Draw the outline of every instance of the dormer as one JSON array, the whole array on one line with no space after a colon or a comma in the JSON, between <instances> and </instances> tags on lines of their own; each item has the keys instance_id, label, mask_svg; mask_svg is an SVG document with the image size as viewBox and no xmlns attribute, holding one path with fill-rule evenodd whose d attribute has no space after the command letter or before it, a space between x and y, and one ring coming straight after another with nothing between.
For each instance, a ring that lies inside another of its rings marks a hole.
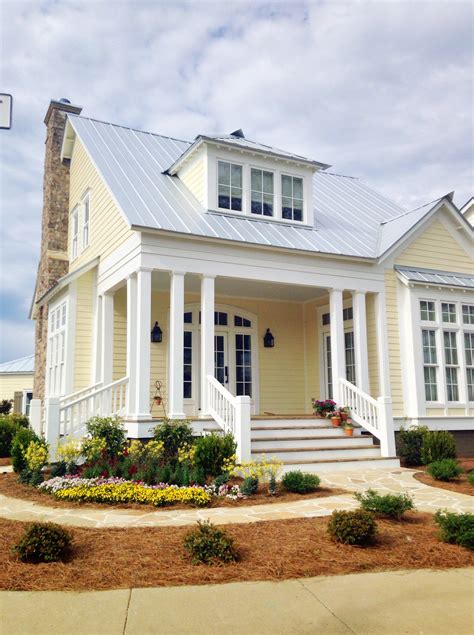
<instances>
[{"instance_id":1,"label":"dormer","mask_svg":"<svg viewBox=\"0 0 474 635\"><path fill-rule=\"evenodd\" d=\"M300 226L314 226L313 205L313 175L317 170L326 169L328 165L246 139L242 130L236 130L228 136L212 136L200 135L166 172L170 175L178 177L210 213L290 224Z\"/></svg>"}]
</instances>

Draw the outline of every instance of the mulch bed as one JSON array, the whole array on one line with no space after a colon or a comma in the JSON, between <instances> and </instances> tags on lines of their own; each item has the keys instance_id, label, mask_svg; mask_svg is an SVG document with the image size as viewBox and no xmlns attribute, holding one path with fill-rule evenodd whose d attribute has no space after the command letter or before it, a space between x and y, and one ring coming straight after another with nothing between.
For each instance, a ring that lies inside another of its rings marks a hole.
<instances>
[{"instance_id":1,"label":"mulch bed","mask_svg":"<svg viewBox=\"0 0 474 635\"><path fill-rule=\"evenodd\" d=\"M16 473L0 474L0 493L6 496L33 501L47 506L69 508L89 508L110 509L110 505L99 503L89 503L57 500L50 494L19 482ZM238 507L287 502L318 498L351 493L339 488L330 488L320 487L314 492L306 494L282 493L273 496L269 495L266 486L260 486L257 494L249 498L236 501L224 498L214 498L208 507ZM147 511L151 509L155 511L175 509L190 509L190 505L178 504L161 508L150 505L136 504L122 504L112 506L118 509L137 509Z\"/></svg>"},{"instance_id":2,"label":"mulch bed","mask_svg":"<svg viewBox=\"0 0 474 635\"><path fill-rule=\"evenodd\" d=\"M474 496L474 486L469 483L467 479L467 472L474 470L474 458L460 458L458 460L461 466L465 471L460 477L451 481L443 481L437 480L427 473L427 466L422 466L415 468L420 471L414 475L416 479L425 484L434 487Z\"/></svg>"},{"instance_id":3,"label":"mulch bed","mask_svg":"<svg viewBox=\"0 0 474 635\"><path fill-rule=\"evenodd\" d=\"M0 457L0 467L8 466L12 464L11 459L10 457Z\"/></svg>"},{"instance_id":4,"label":"mulch bed","mask_svg":"<svg viewBox=\"0 0 474 635\"><path fill-rule=\"evenodd\" d=\"M377 544L366 549L333 543L326 532L328 518L300 519L262 522L244 525L229 525L224 528L234 539L242 558L238 563L221 566L192 565L182 547L183 537L190 529L178 527L160 528L90 529L75 528L72 532L74 540L73 556L69 562L32 565L19 562L11 553L11 547L19 538L27 523L0 520L0 588L12 590L94 590L140 587L193 585L242 581L273 580L374 571L416 568L442 568L474 566L474 554L458 546L442 543L436 538L437 530L431 514L411 512L403 522L380 520Z\"/></svg>"}]
</instances>

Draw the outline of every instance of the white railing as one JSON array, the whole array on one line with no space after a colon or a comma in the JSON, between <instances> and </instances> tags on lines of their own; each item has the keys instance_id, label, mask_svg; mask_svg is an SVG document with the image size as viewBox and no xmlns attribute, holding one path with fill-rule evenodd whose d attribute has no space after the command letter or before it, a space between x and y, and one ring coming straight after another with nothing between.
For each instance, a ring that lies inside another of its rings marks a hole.
<instances>
[{"instance_id":1,"label":"white railing","mask_svg":"<svg viewBox=\"0 0 474 635\"><path fill-rule=\"evenodd\" d=\"M209 413L223 430L226 433L231 433L235 438L237 445L237 460L241 462L250 460L251 456L250 439L251 426L250 413L250 397L246 396L241 396L235 397L216 379L211 375L207 375L207 393Z\"/></svg>"},{"instance_id":2,"label":"white railing","mask_svg":"<svg viewBox=\"0 0 474 635\"><path fill-rule=\"evenodd\" d=\"M351 414L351 418L358 424L367 430L380 440L381 452L382 456L387 457L396 457L395 440L391 401L389 397L380 397L376 399L366 393L350 382L343 378L339 378L340 394L340 400L343 405L349 407Z\"/></svg>"},{"instance_id":3,"label":"white railing","mask_svg":"<svg viewBox=\"0 0 474 635\"><path fill-rule=\"evenodd\" d=\"M104 384L101 382L97 382L97 383L75 392L68 395L60 398L60 402L61 406L64 406L83 397L87 396L91 394L99 388Z\"/></svg>"},{"instance_id":4,"label":"white railing","mask_svg":"<svg viewBox=\"0 0 474 635\"><path fill-rule=\"evenodd\" d=\"M80 392L84 393L72 400L67 397L59 401L59 426L61 435L74 437L83 435L85 431L85 424L92 416L120 416L125 414L127 395L127 390L129 379L126 377L109 384Z\"/></svg>"}]
</instances>

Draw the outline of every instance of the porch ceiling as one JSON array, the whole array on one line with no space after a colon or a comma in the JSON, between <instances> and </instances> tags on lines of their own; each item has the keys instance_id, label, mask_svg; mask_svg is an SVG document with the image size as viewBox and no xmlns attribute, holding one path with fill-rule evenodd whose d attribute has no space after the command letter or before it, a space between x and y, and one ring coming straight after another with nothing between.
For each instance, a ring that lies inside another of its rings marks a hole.
<instances>
[{"instance_id":1,"label":"porch ceiling","mask_svg":"<svg viewBox=\"0 0 474 635\"><path fill-rule=\"evenodd\" d=\"M234 278L217 277L215 284L215 294L221 296L228 296L243 297L259 299L280 300L298 302L304 302L324 296L328 293L326 289L321 288L253 281ZM169 292L170 276L165 272L154 271L152 275L152 290ZM200 279L198 275L188 274L185 281L185 292L200 294Z\"/></svg>"}]
</instances>

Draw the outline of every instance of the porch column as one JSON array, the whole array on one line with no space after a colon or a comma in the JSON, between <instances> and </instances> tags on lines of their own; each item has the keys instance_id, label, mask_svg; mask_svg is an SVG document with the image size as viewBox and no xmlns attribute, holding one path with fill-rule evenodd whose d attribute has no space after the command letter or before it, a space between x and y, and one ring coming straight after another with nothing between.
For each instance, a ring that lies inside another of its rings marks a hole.
<instances>
[{"instance_id":1,"label":"porch column","mask_svg":"<svg viewBox=\"0 0 474 635\"><path fill-rule=\"evenodd\" d=\"M168 373L169 389L168 393L169 415L170 418L185 418L183 396L183 367L184 361L183 357L184 335L184 272L172 271L171 276L170 296L169 357L169 366Z\"/></svg>"},{"instance_id":2,"label":"porch column","mask_svg":"<svg viewBox=\"0 0 474 635\"><path fill-rule=\"evenodd\" d=\"M387 330L387 321L385 301L385 292L380 292L375 294L375 309L376 323L377 345L378 362L379 384L379 390L380 396L389 397L391 393L390 380L389 357Z\"/></svg>"},{"instance_id":3,"label":"porch column","mask_svg":"<svg viewBox=\"0 0 474 635\"><path fill-rule=\"evenodd\" d=\"M358 387L365 392L369 393L368 351L367 336L366 309L366 292L356 291L352 293L353 305L354 344L355 352L356 382Z\"/></svg>"},{"instance_id":4,"label":"porch column","mask_svg":"<svg viewBox=\"0 0 474 635\"><path fill-rule=\"evenodd\" d=\"M136 307L135 340L136 344L135 355L135 376L134 380L135 386L135 413L137 419L150 419L150 363L151 355L150 351L151 298L151 269L141 268L137 271L136 278ZM132 289L135 283L130 281ZM129 289L127 280L127 291Z\"/></svg>"},{"instance_id":5,"label":"porch column","mask_svg":"<svg viewBox=\"0 0 474 635\"><path fill-rule=\"evenodd\" d=\"M343 316L343 293L341 289L330 289L329 293L330 299L330 323L331 345L331 359L332 373L333 395L334 400L339 404L341 396L339 381L340 378L345 378L345 350L344 339Z\"/></svg>"},{"instance_id":6,"label":"porch column","mask_svg":"<svg viewBox=\"0 0 474 635\"><path fill-rule=\"evenodd\" d=\"M101 374L103 385L106 385L112 382L113 372L113 359L114 337L114 297L112 293L108 292L101 295Z\"/></svg>"},{"instance_id":7,"label":"porch column","mask_svg":"<svg viewBox=\"0 0 474 635\"><path fill-rule=\"evenodd\" d=\"M207 375L214 375L214 320L215 298L215 280L214 276L203 276L201 280L201 413L201 417L209 416L208 405Z\"/></svg>"},{"instance_id":8,"label":"porch column","mask_svg":"<svg viewBox=\"0 0 474 635\"><path fill-rule=\"evenodd\" d=\"M101 355L102 345L101 341L102 337L102 295L95 295L94 304L94 317L93 348L92 379L91 383L95 384L100 382L102 378L102 353Z\"/></svg>"},{"instance_id":9,"label":"porch column","mask_svg":"<svg viewBox=\"0 0 474 635\"><path fill-rule=\"evenodd\" d=\"M137 367L136 360L137 328L137 274L134 273L127 277L127 335L126 368L126 373L129 379L127 394L127 415L134 415L136 412L136 390L136 371Z\"/></svg>"}]
</instances>

